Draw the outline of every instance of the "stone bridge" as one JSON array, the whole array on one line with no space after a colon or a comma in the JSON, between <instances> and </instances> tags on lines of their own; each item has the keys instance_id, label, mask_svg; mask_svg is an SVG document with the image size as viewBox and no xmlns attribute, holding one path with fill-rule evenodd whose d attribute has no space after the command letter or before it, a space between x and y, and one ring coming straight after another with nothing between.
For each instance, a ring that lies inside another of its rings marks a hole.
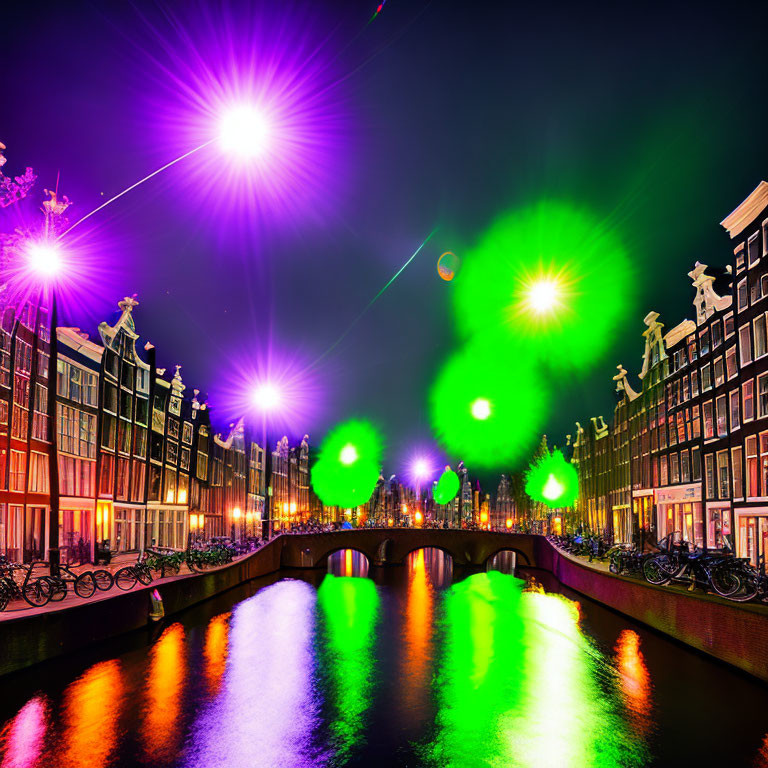
<instances>
[{"instance_id":1,"label":"stone bridge","mask_svg":"<svg viewBox=\"0 0 768 768\"><path fill-rule=\"evenodd\" d=\"M521 534L452 529L412 528L375 528L371 529L354 529L315 534L288 534L280 536L273 542L281 544L280 567L309 568L324 567L328 557L339 550L352 549L363 553L371 565L396 565L403 564L409 553L424 547L434 547L442 550L452 557L454 564L461 566L484 566L489 559L499 552L509 550L516 552L518 564L537 567L539 563L536 554L538 537Z\"/></svg>"}]
</instances>

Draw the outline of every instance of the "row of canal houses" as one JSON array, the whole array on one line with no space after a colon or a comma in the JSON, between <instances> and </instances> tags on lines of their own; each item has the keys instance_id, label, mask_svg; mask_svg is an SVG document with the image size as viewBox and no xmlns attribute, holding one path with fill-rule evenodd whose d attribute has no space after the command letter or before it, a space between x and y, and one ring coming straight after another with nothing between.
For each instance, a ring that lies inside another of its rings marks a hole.
<instances>
[{"instance_id":1,"label":"row of canal houses","mask_svg":"<svg viewBox=\"0 0 768 768\"><path fill-rule=\"evenodd\" d=\"M656 311L645 316L643 363L635 385L621 364L614 379L617 399L611 425L600 416L578 425L571 447L581 483L576 516L594 531L604 532L618 542L651 543L675 531L701 548L721 548L725 542L735 547L737 553L758 565L768 546L768 184L764 181L721 223L732 241L733 257L723 269L697 263L689 274L694 290L694 319L687 319L666 331Z\"/></svg>"},{"instance_id":2,"label":"row of canal houses","mask_svg":"<svg viewBox=\"0 0 768 768\"><path fill-rule=\"evenodd\" d=\"M308 439L292 447L285 436L275 443L266 463L263 447L250 437L243 421L231 425L227 435L215 433L208 408L197 389L188 391L178 365L173 372L157 367L155 350L149 343L141 347L133 318L137 300L129 296L119 302L119 314L113 324L101 322L96 341L77 328L58 327L53 357L48 309L30 302L0 306L0 553L14 561L45 559L59 547L61 562L93 560L102 546L118 552L138 551L150 545L183 548L191 537L263 535L270 524L273 530L308 519L310 512ZM263 521L266 476L271 495L271 521ZM51 414L55 412L56 462L51 463ZM55 396L48 394L55 368Z\"/></svg>"}]
</instances>

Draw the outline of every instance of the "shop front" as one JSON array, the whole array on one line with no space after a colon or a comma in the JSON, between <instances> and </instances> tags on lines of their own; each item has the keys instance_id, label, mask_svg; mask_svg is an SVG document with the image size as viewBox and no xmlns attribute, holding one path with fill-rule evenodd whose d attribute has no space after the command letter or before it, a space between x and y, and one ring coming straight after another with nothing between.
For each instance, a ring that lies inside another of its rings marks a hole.
<instances>
[{"instance_id":1,"label":"shop front","mask_svg":"<svg viewBox=\"0 0 768 768\"><path fill-rule=\"evenodd\" d=\"M702 510L701 483L690 484L664 487L655 489L655 497L657 508L658 538L660 539L674 532L679 532L683 540L693 543L698 547L704 547L704 524Z\"/></svg>"},{"instance_id":2,"label":"shop front","mask_svg":"<svg viewBox=\"0 0 768 768\"><path fill-rule=\"evenodd\" d=\"M754 507L750 508L735 509L736 533L736 556L749 558L750 562L757 567L765 562L766 551L768 551L768 507Z\"/></svg>"},{"instance_id":3,"label":"shop front","mask_svg":"<svg viewBox=\"0 0 768 768\"><path fill-rule=\"evenodd\" d=\"M706 519L707 539L706 543L708 548L721 549L724 545L724 537L728 537L732 547L731 532L731 507L730 502L708 502L706 505Z\"/></svg>"},{"instance_id":4,"label":"shop front","mask_svg":"<svg viewBox=\"0 0 768 768\"><path fill-rule=\"evenodd\" d=\"M144 517L144 505L129 504L123 502L114 504L112 544L112 549L118 552L138 551L141 547L141 530Z\"/></svg>"},{"instance_id":5,"label":"shop front","mask_svg":"<svg viewBox=\"0 0 768 768\"><path fill-rule=\"evenodd\" d=\"M632 508L634 517L634 521L639 540L638 545L641 549L645 549L646 544L656 542L656 529L654 517L654 489L639 489L632 492Z\"/></svg>"},{"instance_id":6,"label":"shop front","mask_svg":"<svg viewBox=\"0 0 768 768\"><path fill-rule=\"evenodd\" d=\"M61 552L61 561L67 564L89 562L93 560L94 554L94 511L95 503L93 499L88 499L72 497L62 497L60 501L59 522L59 544Z\"/></svg>"},{"instance_id":7,"label":"shop front","mask_svg":"<svg viewBox=\"0 0 768 768\"><path fill-rule=\"evenodd\" d=\"M631 508L629 504L621 504L612 507L614 544L622 543L627 544L632 543L633 537Z\"/></svg>"}]
</instances>

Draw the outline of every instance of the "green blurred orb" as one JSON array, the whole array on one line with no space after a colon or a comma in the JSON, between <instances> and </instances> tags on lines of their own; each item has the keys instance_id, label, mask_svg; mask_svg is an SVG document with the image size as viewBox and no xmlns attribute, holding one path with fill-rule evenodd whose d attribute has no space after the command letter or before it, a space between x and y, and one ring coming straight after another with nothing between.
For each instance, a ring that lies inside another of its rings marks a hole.
<instances>
[{"instance_id":1,"label":"green blurred orb","mask_svg":"<svg viewBox=\"0 0 768 768\"><path fill-rule=\"evenodd\" d=\"M449 503L455 498L459 491L460 487L460 481L457 473L447 466L441 475L434 489L433 496L435 503L443 505Z\"/></svg>"},{"instance_id":2,"label":"green blurred orb","mask_svg":"<svg viewBox=\"0 0 768 768\"><path fill-rule=\"evenodd\" d=\"M365 504L369 500L379 478L383 451L383 442L377 429L365 420L350 420L334 427L326 436L320 447L317 460L311 470L311 484L316 494L325 505L352 508Z\"/></svg>"},{"instance_id":3,"label":"green blurred orb","mask_svg":"<svg viewBox=\"0 0 768 768\"><path fill-rule=\"evenodd\" d=\"M535 204L503 214L493 222L463 259L462 279L456 282L453 293L455 316L459 335L466 339L480 334L497 333L555 368L569 367L578 368L601 358L606 352L620 323L628 317L634 306L635 295L632 266L628 254L617 233L591 212L565 201L543 200Z\"/></svg>"},{"instance_id":4,"label":"green blurred orb","mask_svg":"<svg viewBox=\"0 0 768 768\"><path fill-rule=\"evenodd\" d=\"M432 431L442 448L448 453L462 459L470 466L483 470L508 467L528 455L535 444L546 416L549 399L549 389L538 369L525 354L518 354L506 347L502 350L490 339L475 339L450 356L439 371L429 391L429 412Z\"/></svg>"},{"instance_id":5,"label":"green blurred orb","mask_svg":"<svg viewBox=\"0 0 768 768\"><path fill-rule=\"evenodd\" d=\"M567 507L573 505L578 495L578 474L576 468L570 463L566 461L559 449L545 455L531 464L526 474L525 491L529 497L552 508Z\"/></svg>"}]
</instances>

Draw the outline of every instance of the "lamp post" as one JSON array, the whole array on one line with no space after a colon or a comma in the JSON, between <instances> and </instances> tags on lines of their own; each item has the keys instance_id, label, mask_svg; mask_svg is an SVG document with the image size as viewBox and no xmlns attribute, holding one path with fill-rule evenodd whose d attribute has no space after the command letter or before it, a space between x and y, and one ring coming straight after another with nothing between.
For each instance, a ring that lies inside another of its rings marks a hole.
<instances>
[{"instance_id":1,"label":"lamp post","mask_svg":"<svg viewBox=\"0 0 768 768\"><path fill-rule=\"evenodd\" d=\"M235 507L232 514L233 518L233 534L232 538L242 542L243 537L242 534L242 530L240 522L242 515L241 509L239 507Z\"/></svg>"},{"instance_id":2,"label":"lamp post","mask_svg":"<svg viewBox=\"0 0 768 768\"><path fill-rule=\"evenodd\" d=\"M271 538L273 521L271 515L272 506L271 501L272 490L271 485L271 461L272 455L268 445L267 424L268 414L273 411L281 404L281 392L272 382L261 382L255 389L253 395L253 404L261 411L262 421L262 445L264 453L264 458L262 471L264 488L264 509L262 517L262 538L267 539Z\"/></svg>"}]
</instances>

